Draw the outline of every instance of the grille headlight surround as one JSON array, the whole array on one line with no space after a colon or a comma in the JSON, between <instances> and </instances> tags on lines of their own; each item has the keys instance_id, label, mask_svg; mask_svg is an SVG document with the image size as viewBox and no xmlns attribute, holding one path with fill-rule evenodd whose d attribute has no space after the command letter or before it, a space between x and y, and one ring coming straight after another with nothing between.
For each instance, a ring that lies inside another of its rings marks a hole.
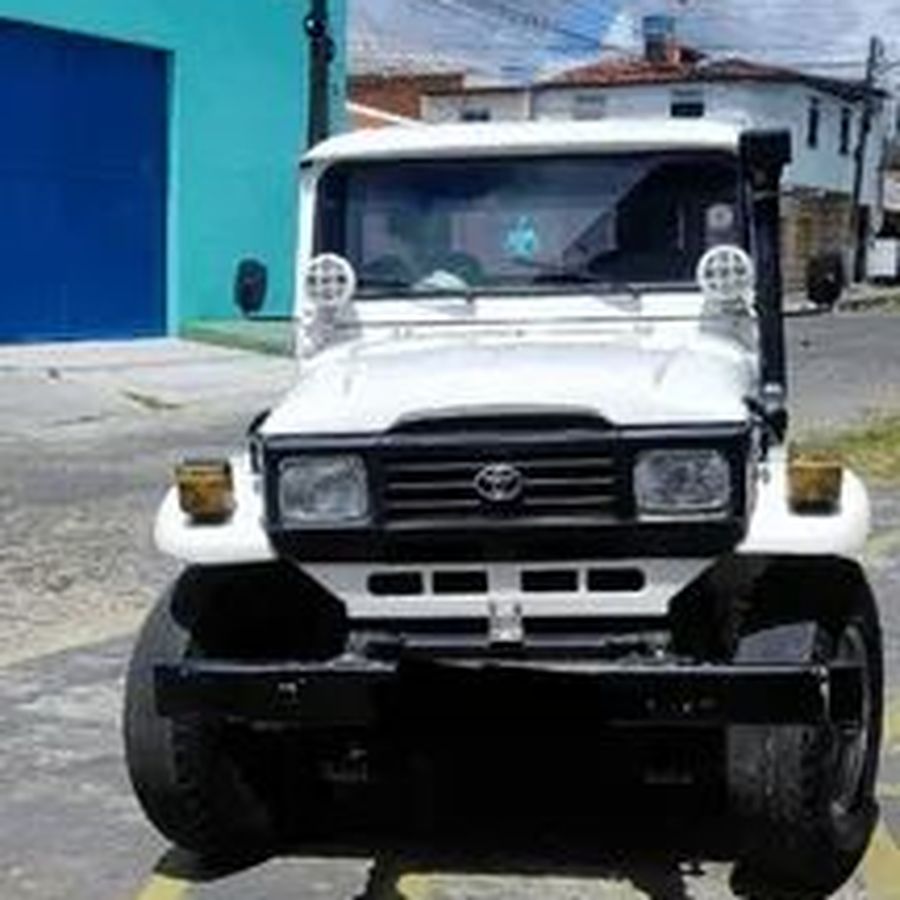
<instances>
[{"instance_id":1,"label":"grille headlight surround","mask_svg":"<svg viewBox=\"0 0 900 900\"><path fill-rule=\"evenodd\" d=\"M288 458L280 462L278 476L278 507L281 520L285 525L299 527L362 525L370 521L371 507L366 467L362 458L354 455L310 455Z\"/></svg>"},{"instance_id":2,"label":"grille headlight surround","mask_svg":"<svg viewBox=\"0 0 900 900\"><path fill-rule=\"evenodd\" d=\"M731 467L725 454L717 449L692 449L648 450L638 454L634 470L634 494L638 513L641 518L726 518L731 511L732 489Z\"/></svg>"}]
</instances>

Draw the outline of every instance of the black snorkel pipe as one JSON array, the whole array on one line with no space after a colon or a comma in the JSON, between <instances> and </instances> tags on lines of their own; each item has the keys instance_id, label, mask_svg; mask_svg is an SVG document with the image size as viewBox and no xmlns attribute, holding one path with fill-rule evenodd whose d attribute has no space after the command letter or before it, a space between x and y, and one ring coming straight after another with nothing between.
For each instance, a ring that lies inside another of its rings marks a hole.
<instances>
[{"instance_id":1,"label":"black snorkel pipe","mask_svg":"<svg viewBox=\"0 0 900 900\"><path fill-rule=\"evenodd\" d=\"M749 131L742 134L739 147L742 175L750 200L750 242L757 269L757 301L761 344L762 412L777 442L783 441L788 426L787 397L787 381L780 237L780 189L783 170L792 160L791 135L787 130Z\"/></svg>"}]
</instances>

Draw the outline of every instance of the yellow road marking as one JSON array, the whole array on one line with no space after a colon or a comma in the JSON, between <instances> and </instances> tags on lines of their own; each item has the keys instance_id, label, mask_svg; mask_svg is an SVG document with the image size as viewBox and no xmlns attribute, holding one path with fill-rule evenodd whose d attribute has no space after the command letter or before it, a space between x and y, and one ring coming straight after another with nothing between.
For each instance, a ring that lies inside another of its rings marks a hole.
<instances>
[{"instance_id":1,"label":"yellow road marking","mask_svg":"<svg viewBox=\"0 0 900 900\"><path fill-rule=\"evenodd\" d=\"M398 881L396 885L396 890L399 895L406 900L428 900L431 896L433 887L432 880L428 875L414 874L405 874Z\"/></svg>"},{"instance_id":2,"label":"yellow road marking","mask_svg":"<svg viewBox=\"0 0 900 900\"><path fill-rule=\"evenodd\" d=\"M900 745L900 695L888 703L885 714L884 733L884 744L886 748L890 748L895 745Z\"/></svg>"},{"instance_id":3,"label":"yellow road marking","mask_svg":"<svg viewBox=\"0 0 900 900\"><path fill-rule=\"evenodd\" d=\"M154 875L147 883L134 900L182 900L186 895L190 886L188 882L162 875Z\"/></svg>"},{"instance_id":4,"label":"yellow road marking","mask_svg":"<svg viewBox=\"0 0 900 900\"><path fill-rule=\"evenodd\" d=\"M871 900L900 900L900 851L895 844L884 824L880 823L876 829L863 863L863 870L865 885Z\"/></svg>"},{"instance_id":5,"label":"yellow road marking","mask_svg":"<svg viewBox=\"0 0 900 900\"><path fill-rule=\"evenodd\" d=\"M866 887L872 900L900 900L900 850L883 821L877 826L862 866ZM900 697L895 697L888 704L885 712L884 735L884 744L887 749L900 743ZM900 786L880 784L877 792L884 798L900 797Z\"/></svg>"}]
</instances>

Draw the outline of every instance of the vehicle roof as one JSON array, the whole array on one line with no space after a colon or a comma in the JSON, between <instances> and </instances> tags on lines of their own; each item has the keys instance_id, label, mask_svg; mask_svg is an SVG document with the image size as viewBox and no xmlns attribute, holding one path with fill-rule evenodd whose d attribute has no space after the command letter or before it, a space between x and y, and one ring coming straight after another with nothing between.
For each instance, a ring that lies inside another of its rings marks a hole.
<instances>
[{"instance_id":1,"label":"vehicle roof","mask_svg":"<svg viewBox=\"0 0 900 900\"><path fill-rule=\"evenodd\" d=\"M329 139L313 148L304 158L311 162L328 162L357 159L422 158L462 156L547 155L665 150L714 150L736 152L743 129L740 124L705 120L638 119L617 120L608 119L590 122L554 121L477 124L422 125L359 130Z\"/></svg>"}]
</instances>

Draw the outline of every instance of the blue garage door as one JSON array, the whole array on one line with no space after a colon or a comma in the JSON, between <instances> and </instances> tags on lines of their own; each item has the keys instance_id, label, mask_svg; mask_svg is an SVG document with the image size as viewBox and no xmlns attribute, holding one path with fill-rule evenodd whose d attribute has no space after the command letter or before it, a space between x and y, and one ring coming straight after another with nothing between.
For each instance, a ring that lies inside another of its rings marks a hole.
<instances>
[{"instance_id":1,"label":"blue garage door","mask_svg":"<svg viewBox=\"0 0 900 900\"><path fill-rule=\"evenodd\" d=\"M166 56L153 51L0 20L0 341L154 335L165 329Z\"/></svg>"}]
</instances>

